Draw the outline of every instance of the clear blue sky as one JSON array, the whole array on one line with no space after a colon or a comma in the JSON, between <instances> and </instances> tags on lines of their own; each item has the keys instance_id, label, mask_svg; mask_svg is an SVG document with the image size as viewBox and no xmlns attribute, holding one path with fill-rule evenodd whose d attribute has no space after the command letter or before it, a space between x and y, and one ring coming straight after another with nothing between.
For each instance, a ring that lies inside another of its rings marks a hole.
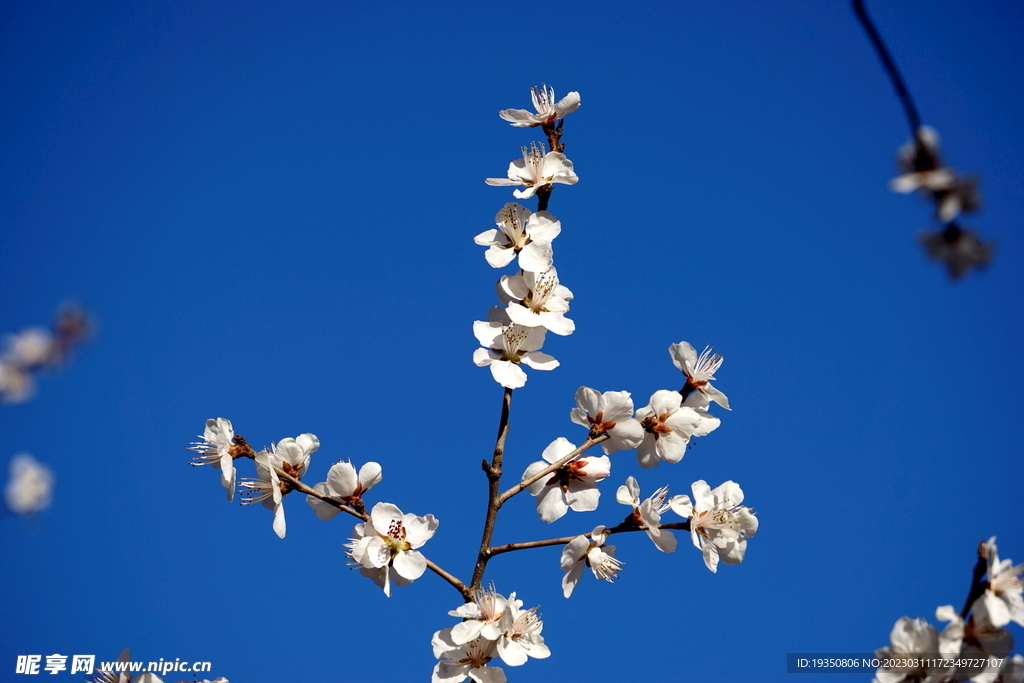
<instances>
[{"instance_id":1,"label":"clear blue sky","mask_svg":"<svg viewBox=\"0 0 1024 683\"><path fill-rule=\"evenodd\" d=\"M614 587L585 576L570 601L561 596L557 548L499 556L488 569L499 590L541 607L552 658L507 671L510 681L829 680L785 673L787 652L868 652L885 645L895 620L964 602L977 541L997 534L1002 556L1024 562L1024 517L1020 513L1024 246L1024 12L1018 2L907 1L868 4L951 166L980 175L985 206L968 221L999 248L991 268L955 284L922 254L914 235L931 225L926 201L888 192L895 150L909 135L898 100L846 2L564 3L544 6L483 3L10 2L0 13L0 333L47 322L59 302L74 296L98 317L99 332L71 366L43 377L34 402L0 408L0 462L26 450L57 472L54 504L34 521L0 518L0 672L10 681L17 654L85 653L112 660L127 646L139 659L206 659L231 682L429 680L432 632L453 625L459 594L430 574L387 597L344 563L351 518L319 521L298 494L286 498L288 538L273 535L270 511L227 503L215 471L189 468L186 447L209 417L226 416L254 446L312 431L323 443L304 480L316 484L338 458L381 462L385 480L367 496L441 521L424 554L468 581L486 498L479 462L492 450L502 391L472 358L472 321L486 319L496 276L473 239L512 196L509 188L486 187L535 135L499 120L498 109L529 106L529 87L543 82L582 93L582 108L566 119L564 142L581 181L554 191L550 210L563 222L554 255L562 281L574 292L575 334L544 345L562 364L515 392L506 471L513 482L555 437L584 440L568 416L578 386L631 391L639 407L656 390L680 385L666 348L682 339L725 355L718 382L734 409L676 465L641 472L632 453L616 455L599 510L542 525L526 495L511 501L498 521L496 543L571 535L622 519L613 491L631 473L647 493L662 485L686 494L694 480L739 482L762 524L743 564L710 573L683 534L675 555L660 554L641 533L615 539L626 567Z\"/></svg>"}]
</instances>

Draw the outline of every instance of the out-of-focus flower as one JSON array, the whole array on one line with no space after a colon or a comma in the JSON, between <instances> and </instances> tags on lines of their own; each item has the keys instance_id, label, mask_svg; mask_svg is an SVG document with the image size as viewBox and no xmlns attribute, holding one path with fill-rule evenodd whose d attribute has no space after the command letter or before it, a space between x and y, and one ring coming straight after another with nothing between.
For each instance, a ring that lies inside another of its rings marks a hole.
<instances>
[{"instance_id":1,"label":"out-of-focus flower","mask_svg":"<svg viewBox=\"0 0 1024 683\"><path fill-rule=\"evenodd\" d=\"M486 261L494 268L500 268L509 264L518 253L520 268L526 271L543 272L552 265L552 241L560 232L560 223L553 215L546 211L532 213L525 207L516 203L507 203L495 218L498 229L488 230L476 236L474 240L477 244L489 247L485 254Z\"/></svg>"},{"instance_id":2,"label":"out-of-focus flower","mask_svg":"<svg viewBox=\"0 0 1024 683\"><path fill-rule=\"evenodd\" d=\"M561 118L577 109L581 104L579 92L574 91L569 93L556 103L553 88L543 84L530 90L536 114L522 109L507 109L499 112L500 117L517 127L533 127L553 123L556 119Z\"/></svg>"},{"instance_id":3,"label":"out-of-focus flower","mask_svg":"<svg viewBox=\"0 0 1024 683\"><path fill-rule=\"evenodd\" d=\"M671 530L660 529L661 513L669 509L669 503L665 501L668 490L667 486L659 488L651 497L641 502L639 498L640 488L634 477L630 476L622 486L617 490L616 499L619 503L633 507L632 515L626 519L639 527L644 527L648 536L659 550L666 552L674 552L677 546L677 540Z\"/></svg>"},{"instance_id":4,"label":"out-of-focus flower","mask_svg":"<svg viewBox=\"0 0 1024 683\"><path fill-rule=\"evenodd\" d=\"M703 479L692 483L693 501L686 495L676 496L669 501L670 506L678 515L689 519L692 543L701 550L706 566L715 573L720 559L727 564L737 564L743 561L747 540L757 534L758 520L751 509L740 505L744 496L740 486L730 480L712 490Z\"/></svg>"},{"instance_id":5,"label":"out-of-focus flower","mask_svg":"<svg viewBox=\"0 0 1024 683\"><path fill-rule=\"evenodd\" d=\"M313 486L314 490L356 510L363 510L362 495L382 480L382 468L377 462L368 462L362 466L357 474L354 466L349 461L339 461L330 468L326 481ZM330 520L338 514L339 508L311 495L307 495L307 503L312 507L319 518L323 520Z\"/></svg>"},{"instance_id":6,"label":"out-of-focus flower","mask_svg":"<svg viewBox=\"0 0 1024 683\"><path fill-rule=\"evenodd\" d=\"M203 441L191 443L187 450L193 451L198 454L190 463L195 466L210 464L216 469L220 469L222 485L227 489L227 497L229 501L233 500L236 472L233 464L233 460L236 454L241 455L233 450L235 446L232 422L224 418L207 419L203 437Z\"/></svg>"},{"instance_id":7,"label":"out-of-focus flower","mask_svg":"<svg viewBox=\"0 0 1024 683\"><path fill-rule=\"evenodd\" d=\"M1024 627L1024 582L1021 577L1024 572L1024 564L1015 566L1010 559L999 560L996 537L992 536L984 545L986 554L988 581L986 591L973 604L972 611L996 628L1001 627L1012 621Z\"/></svg>"},{"instance_id":8,"label":"out-of-focus flower","mask_svg":"<svg viewBox=\"0 0 1024 683\"><path fill-rule=\"evenodd\" d=\"M51 469L40 463L32 456L26 453L22 453L13 457L10 463L10 477L4 489L4 499L9 509L17 515L30 515L41 511L51 505L54 477Z\"/></svg>"},{"instance_id":9,"label":"out-of-focus flower","mask_svg":"<svg viewBox=\"0 0 1024 683\"><path fill-rule=\"evenodd\" d=\"M32 398L35 392L35 382L30 372L18 365L6 361L0 356L0 401L11 404L24 402Z\"/></svg>"},{"instance_id":10,"label":"out-of-focus flower","mask_svg":"<svg viewBox=\"0 0 1024 683\"><path fill-rule=\"evenodd\" d=\"M295 489L288 480L282 481L277 473L276 468L297 479L305 474L311 454L319 448L320 442L315 435L307 433L294 438L284 438L269 450L264 450L255 454L258 478L241 480L238 485L243 494L242 504L251 504L261 502L263 506L274 511L273 529L282 540L287 532L283 505L283 496Z\"/></svg>"},{"instance_id":11,"label":"out-of-focus flower","mask_svg":"<svg viewBox=\"0 0 1024 683\"><path fill-rule=\"evenodd\" d=\"M355 526L352 542L347 544L349 556L366 571L361 572L380 586L390 598L392 582L405 585L420 577L427 568L426 558L416 550L427 542L434 534L440 522L431 514L422 517L411 514L403 514L397 506L379 501L372 510L369 521Z\"/></svg>"},{"instance_id":12,"label":"out-of-focus flower","mask_svg":"<svg viewBox=\"0 0 1024 683\"><path fill-rule=\"evenodd\" d=\"M497 641L481 638L477 638L468 642L459 644L454 642L451 636L453 629L449 628L435 633L432 639L433 655L440 660L434 668L431 683L458 683L468 678L476 683L506 683L506 677L501 667L487 666L496 655Z\"/></svg>"},{"instance_id":13,"label":"out-of-focus flower","mask_svg":"<svg viewBox=\"0 0 1024 683\"><path fill-rule=\"evenodd\" d=\"M580 387L575 394L576 408L572 409L570 416L573 422L589 428L589 438L595 438L606 433L609 438L601 444L604 454L610 455L622 450L634 449L644 440L644 430L639 421L632 417L634 407L629 391L609 391L602 394L590 387Z\"/></svg>"},{"instance_id":14,"label":"out-of-focus flower","mask_svg":"<svg viewBox=\"0 0 1024 683\"><path fill-rule=\"evenodd\" d=\"M699 409L706 409L712 400L725 408L731 410L727 397L720 391L710 384L710 380L715 379L714 374L722 365L724 357L718 354L713 354L710 345L698 356L693 346L685 341L669 346L669 352L674 364L686 376L686 382L680 393L685 398L684 405Z\"/></svg>"},{"instance_id":15,"label":"out-of-focus flower","mask_svg":"<svg viewBox=\"0 0 1024 683\"><path fill-rule=\"evenodd\" d=\"M899 176L890 181L890 188L896 192L908 194L916 190L938 191L950 188L955 183L955 175L952 170L943 166L939 149L939 137L935 129L929 126L922 126L918 129L916 138L902 145L897 152L897 166L901 172Z\"/></svg>"},{"instance_id":16,"label":"out-of-focus flower","mask_svg":"<svg viewBox=\"0 0 1024 683\"><path fill-rule=\"evenodd\" d=\"M560 468L531 484L528 489L537 499L537 510L542 521L550 523L562 517L569 508L579 512L597 510L600 494L596 483L610 475L610 459L606 456L596 457L581 457L567 463ZM520 481L526 481L577 448L564 437L559 437L544 450L542 456L546 462L539 461L529 464Z\"/></svg>"},{"instance_id":17,"label":"out-of-focus flower","mask_svg":"<svg viewBox=\"0 0 1024 683\"><path fill-rule=\"evenodd\" d=\"M678 391L658 390L652 395L649 404L636 411L636 417L645 432L643 440L637 447L637 457L641 467L650 468L658 466L662 460L669 463L679 462L685 454L686 448L692 436L704 436L719 424L710 420L706 413L702 414L693 408L681 405L682 397Z\"/></svg>"},{"instance_id":18,"label":"out-of-focus flower","mask_svg":"<svg viewBox=\"0 0 1024 683\"><path fill-rule=\"evenodd\" d=\"M877 668L874 681L878 683L900 683L905 681L909 683L938 683L944 679L950 671L947 667L935 666L943 663L943 658L934 656L939 652L939 634L935 628L922 619L912 619L902 616L896 623L890 634L890 645L875 651L876 657L894 666Z\"/></svg>"},{"instance_id":19,"label":"out-of-focus flower","mask_svg":"<svg viewBox=\"0 0 1024 683\"><path fill-rule=\"evenodd\" d=\"M519 199L531 198L541 186L557 183L573 185L579 181L574 171L572 162L561 152L546 152L543 143L531 143L530 148L522 147L523 158L512 161L507 171L508 178L488 178L484 181L491 186L524 186L524 190L514 190L513 195Z\"/></svg>"},{"instance_id":20,"label":"out-of-focus flower","mask_svg":"<svg viewBox=\"0 0 1024 683\"><path fill-rule=\"evenodd\" d=\"M920 234L918 238L929 257L942 263L946 268L951 278L956 279L964 275L973 268L980 270L989 264L995 249L991 243L983 242L979 236L969 229L963 228L955 223L949 223L942 230Z\"/></svg>"},{"instance_id":21,"label":"out-of-focus flower","mask_svg":"<svg viewBox=\"0 0 1024 683\"><path fill-rule=\"evenodd\" d=\"M473 361L476 366L489 366L494 380L506 388L519 388L525 384L527 377L520 365L526 365L537 370L551 370L559 366L559 362L551 356L539 351L545 341L546 329L542 327L528 327L512 322L508 316L507 311L499 306L495 306L489 311L488 322L474 321L474 335L485 348L478 349L474 352Z\"/></svg>"},{"instance_id":22,"label":"out-of-focus flower","mask_svg":"<svg viewBox=\"0 0 1024 683\"><path fill-rule=\"evenodd\" d=\"M569 310L569 301L573 299L572 291L560 284L556 268L552 266L543 272L537 273L528 271L512 276L504 276L499 280L497 293L502 304L507 306L507 313L511 321L525 327L543 327L555 334L563 336L571 334L575 328L574 322L564 316Z\"/></svg>"},{"instance_id":23,"label":"out-of-focus flower","mask_svg":"<svg viewBox=\"0 0 1024 683\"><path fill-rule=\"evenodd\" d=\"M567 599L571 596L582 574L585 565L590 567L596 578L612 583L618 576L618 572L624 564L615 557L616 546L605 545L608 535L605 526L598 526L593 530L589 539L585 535L578 536L565 546L561 557L560 566L566 572L562 580L563 594Z\"/></svg>"}]
</instances>

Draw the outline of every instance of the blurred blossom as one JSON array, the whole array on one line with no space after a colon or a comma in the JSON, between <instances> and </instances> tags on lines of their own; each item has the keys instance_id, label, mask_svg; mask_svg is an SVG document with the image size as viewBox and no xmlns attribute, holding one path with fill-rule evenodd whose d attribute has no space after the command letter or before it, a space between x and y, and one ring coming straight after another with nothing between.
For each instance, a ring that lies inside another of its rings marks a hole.
<instances>
[{"instance_id":1,"label":"blurred blossom","mask_svg":"<svg viewBox=\"0 0 1024 683\"><path fill-rule=\"evenodd\" d=\"M20 403L31 399L35 392L35 382L33 374L45 368L59 365L65 362L72 347L82 341L88 334L92 326L90 318L78 307L65 307L59 314L51 331L41 327L27 328L15 334L6 335L0 348L0 403Z\"/></svg>"},{"instance_id":2,"label":"blurred blossom","mask_svg":"<svg viewBox=\"0 0 1024 683\"><path fill-rule=\"evenodd\" d=\"M5 502L11 511L20 515L28 515L37 513L48 507L52 500L52 492L54 477L51 469L40 463L31 455L23 453L13 457L10 464L10 478L4 490Z\"/></svg>"},{"instance_id":3,"label":"blurred blossom","mask_svg":"<svg viewBox=\"0 0 1024 683\"><path fill-rule=\"evenodd\" d=\"M973 231L962 228L955 223L951 223L941 230L922 234L918 238L929 257L944 264L951 278L957 279L972 269L982 269L988 265L995 249L991 243L984 242Z\"/></svg>"}]
</instances>

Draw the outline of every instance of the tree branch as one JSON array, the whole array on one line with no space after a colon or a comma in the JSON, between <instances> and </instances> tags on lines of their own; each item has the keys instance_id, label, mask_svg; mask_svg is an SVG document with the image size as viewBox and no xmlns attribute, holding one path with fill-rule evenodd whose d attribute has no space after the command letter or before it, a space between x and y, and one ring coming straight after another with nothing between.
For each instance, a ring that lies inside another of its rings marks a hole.
<instances>
[{"instance_id":1,"label":"tree branch","mask_svg":"<svg viewBox=\"0 0 1024 683\"><path fill-rule=\"evenodd\" d=\"M489 549L491 556L519 550L567 544L580 535L591 538L593 533L586 533L566 537L519 543L511 543L493 547ZM644 531L648 528L644 525L639 526L625 522L614 527L606 529L606 533L611 534L639 531ZM689 521L680 522L658 525L660 529L681 530L690 531Z\"/></svg>"}]
</instances>

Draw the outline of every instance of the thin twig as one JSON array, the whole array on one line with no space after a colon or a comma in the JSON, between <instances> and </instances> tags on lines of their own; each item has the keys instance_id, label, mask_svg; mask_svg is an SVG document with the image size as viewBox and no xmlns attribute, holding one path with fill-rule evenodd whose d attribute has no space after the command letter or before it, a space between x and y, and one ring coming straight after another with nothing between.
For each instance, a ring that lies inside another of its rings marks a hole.
<instances>
[{"instance_id":1,"label":"thin twig","mask_svg":"<svg viewBox=\"0 0 1024 683\"><path fill-rule=\"evenodd\" d=\"M919 114L910 94L885 44L866 11L863 0L852 0L854 10L864 29L868 35L887 72L905 111L911 130L911 135L916 141L918 138L918 130L921 126Z\"/></svg>"},{"instance_id":2,"label":"thin twig","mask_svg":"<svg viewBox=\"0 0 1024 683\"><path fill-rule=\"evenodd\" d=\"M287 480L293 489L305 494L313 496L337 508L342 511L361 519L365 521L369 519L369 515L365 511L361 513L353 508L346 505L315 490L302 482L297 478L289 474L280 468L275 466L274 468L280 479Z\"/></svg>"},{"instance_id":3,"label":"thin twig","mask_svg":"<svg viewBox=\"0 0 1024 683\"><path fill-rule=\"evenodd\" d=\"M458 590L466 602L473 602L473 591L464 584L463 582L440 567L432 561L424 557L427 567Z\"/></svg>"},{"instance_id":4,"label":"thin twig","mask_svg":"<svg viewBox=\"0 0 1024 683\"><path fill-rule=\"evenodd\" d=\"M592 533L586 533L566 537L519 543L511 543L489 548L491 556L519 550L560 545L565 545L581 535L588 538L592 538ZM605 529L605 533L612 534L646 530L647 526L639 526L623 523L615 527ZM658 525L660 529L681 530L690 531L689 521L680 522Z\"/></svg>"},{"instance_id":5,"label":"thin twig","mask_svg":"<svg viewBox=\"0 0 1024 683\"><path fill-rule=\"evenodd\" d=\"M365 521L370 519L366 512L361 513L350 507L315 490L281 469L275 466L275 470L280 478L287 481L291 487L295 490L315 497ZM464 583L432 561L424 557L427 567L458 590L467 602L472 601L472 593Z\"/></svg>"},{"instance_id":6,"label":"thin twig","mask_svg":"<svg viewBox=\"0 0 1024 683\"><path fill-rule=\"evenodd\" d=\"M966 620L972 606L976 600L984 594L987 588L987 581L982 581L982 577L987 573L987 559L986 546L984 541L979 542L977 554L978 558L973 570L971 586L969 590L968 595L961 613L961 618Z\"/></svg>"},{"instance_id":7,"label":"thin twig","mask_svg":"<svg viewBox=\"0 0 1024 683\"><path fill-rule=\"evenodd\" d=\"M503 396L502 409L492 461L488 463L485 459L482 463L482 467L488 479L489 487L488 505L486 511L481 543L470 587L471 591L477 589L482 585L484 572L489 556L488 552L493 534L497 513L502 501L499 496L500 479L502 474L502 465L505 443L508 433L511 400L513 389L505 387Z\"/></svg>"}]
</instances>

